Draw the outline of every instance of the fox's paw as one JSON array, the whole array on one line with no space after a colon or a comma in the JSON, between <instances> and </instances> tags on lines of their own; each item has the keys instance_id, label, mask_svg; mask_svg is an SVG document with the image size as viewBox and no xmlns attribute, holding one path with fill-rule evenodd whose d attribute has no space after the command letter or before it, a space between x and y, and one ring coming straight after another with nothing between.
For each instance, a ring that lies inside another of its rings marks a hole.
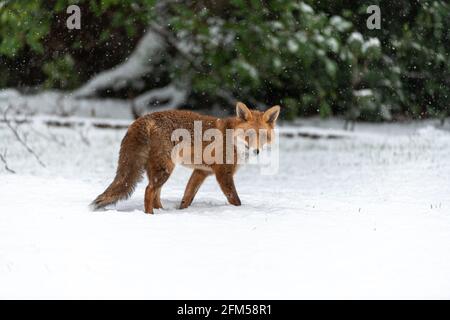
<instances>
[{"instance_id":1,"label":"fox's paw","mask_svg":"<svg viewBox=\"0 0 450 320\"><path fill-rule=\"evenodd\" d=\"M106 211L106 210L103 206L99 206L97 203L93 202L91 203L90 203L88 207L90 211L94 212L99 211Z\"/></svg>"},{"instance_id":2,"label":"fox's paw","mask_svg":"<svg viewBox=\"0 0 450 320\"><path fill-rule=\"evenodd\" d=\"M231 198L229 199L229 203L235 206L241 206L241 202L239 198L237 197L235 198Z\"/></svg>"},{"instance_id":3,"label":"fox's paw","mask_svg":"<svg viewBox=\"0 0 450 320\"><path fill-rule=\"evenodd\" d=\"M180 204L179 209L185 209L189 207L190 203L188 201L182 200Z\"/></svg>"}]
</instances>

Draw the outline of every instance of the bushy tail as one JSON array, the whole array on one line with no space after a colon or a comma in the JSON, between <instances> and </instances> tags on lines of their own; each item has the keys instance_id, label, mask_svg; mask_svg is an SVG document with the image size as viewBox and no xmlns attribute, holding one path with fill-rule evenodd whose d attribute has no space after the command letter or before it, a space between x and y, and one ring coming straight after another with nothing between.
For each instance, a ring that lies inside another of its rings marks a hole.
<instances>
[{"instance_id":1,"label":"bushy tail","mask_svg":"<svg viewBox=\"0 0 450 320\"><path fill-rule=\"evenodd\" d=\"M97 197L91 204L90 206L93 210L97 210L111 204L113 204L120 200L128 198L133 192L136 185L142 177L145 165L148 160L149 151L148 146L148 137L135 127L132 125L123 139L121 145L117 171L113 181L104 192Z\"/></svg>"}]
</instances>

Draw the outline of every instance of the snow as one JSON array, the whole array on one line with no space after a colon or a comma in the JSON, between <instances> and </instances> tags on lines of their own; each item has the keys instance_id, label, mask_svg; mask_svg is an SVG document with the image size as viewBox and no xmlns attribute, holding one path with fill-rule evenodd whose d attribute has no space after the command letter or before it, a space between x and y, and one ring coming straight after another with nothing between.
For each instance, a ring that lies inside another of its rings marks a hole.
<instances>
[{"instance_id":1,"label":"snow","mask_svg":"<svg viewBox=\"0 0 450 320\"><path fill-rule=\"evenodd\" d=\"M250 77L254 79L258 79L258 70L252 65L246 61L244 60L239 60L238 65L247 72Z\"/></svg>"},{"instance_id":2,"label":"snow","mask_svg":"<svg viewBox=\"0 0 450 320\"><path fill-rule=\"evenodd\" d=\"M132 103L139 110L147 111L152 109L152 112L170 109L180 106L185 99L187 91L171 84L164 87L154 89L143 93L135 98L134 101L119 99L91 98L81 98L69 92L59 91L46 91L34 94L22 94L13 89L8 89L0 90L0 113L2 114L10 105L13 109L21 111L22 118L32 115L36 118L46 118L51 119L57 116L60 121L71 121L77 118L84 118L89 122L104 119L112 119L120 121L124 119L133 119L132 108ZM169 101L160 105L148 106L153 101Z\"/></svg>"},{"instance_id":3,"label":"snow","mask_svg":"<svg viewBox=\"0 0 450 320\"><path fill-rule=\"evenodd\" d=\"M187 93L186 90L180 89L173 85L169 85L162 88L158 88L150 91L139 96L135 101L137 107L145 108L151 101L155 99L159 101L169 100L170 101L159 108L152 108L156 111L160 111L164 110L173 109L182 104L185 99Z\"/></svg>"},{"instance_id":4,"label":"snow","mask_svg":"<svg viewBox=\"0 0 450 320\"><path fill-rule=\"evenodd\" d=\"M363 53L367 52L370 48L379 48L381 44L378 38L369 38L369 40L365 42L364 43L362 46L362 51Z\"/></svg>"},{"instance_id":5,"label":"snow","mask_svg":"<svg viewBox=\"0 0 450 320\"><path fill-rule=\"evenodd\" d=\"M28 131L28 142L46 164L44 169L17 143L9 130L0 122L0 152L7 148L7 162L18 174L8 174L0 164L0 298L229 298L238 299L303 298L450 298L450 135L449 128L436 128L433 122L413 122L409 124L356 124L355 132L342 131L342 121L320 121L315 119L298 121L300 127L282 126L280 133L310 132L325 137L317 139L280 137L280 170L277 175L261 176L256 166L243 167L236 175L236 183L243 205L238 207L229 206L212 177L202 186L192 206L184 211L177 209L191 171L178 166L161 193L164 208L151 215L143 214L143 195L145 183L141 183L131 198L104 212L89 212L88 205L110 182L114 175L119 145L125 130L86 128L85 137L90 143L84 143L75 129L46 127L40 121L31 125L41 136L29 130L29 124L18 127L21 133Z\"/></svg>"},{"instance_id":6,"label":"snow","mask_svg":"<svg viewBox=\"0 0 450 320\"><path fill-rule=\"evenodd\" d=\"M297 52L299 48L299 46L297 42L291 39L289 39L287 43L287 46L290 52L293 53Z\"/></svg>"},{"instance_id":7,"label":"snow","mask_svg":"<svg viewBox=\"0 0 450 320\"><path fill-rule=\"evenodd\" d=\"M343 19L342 17L335 15L330 18L330 24L335 27L338 31L343 32L344 32L351 28L353 24Z\"/></svg>"},{"instance_id":8,"label":"snow","mask_svg":"<svg viewBox=\"0 0 450 320\"><path fill-rule=\"evenodd\" d=\"M359 90L355 90L353 91L353 95L357 97L368 97L373 96L373 91L370 89L361 89Z\"/></svg>"},{"instance_id":9,"label":"snow","mask_svg":"<svg viewBox=\"0 0 450 320\"><path fill-rule=\"evenodd\" d=\"M333 52L337 53L339 50L339 44L335 38L328 38L327 40L327 44L332 52Z\"/></svg>"},{"instance_id":10,"label":"snow","mask_svg":"<svg viewBox=\"0 0 450 320\"><path fill-rule=\"evenodd\" d=\"M4 89L0 91L0 113L2 114L9 105L15 109L20 110L22 114L51 116L56 115L62 117L73 116L80 117L89 117L123 119L133 119L131 104L130 100L97 98L78 98L70 93L56 90L46 91L34 94L22 94L13 89Z\"/></svg>"},{"instance_id":11,"label":"snow","mask_svg":"<svg viewBox=\"0 0 450 320\"><path fill-rule=\"evenodd\" d=\"M299 7L302 12L310 14L314 13L314 11L312 7L307 4L303 2L300 2Z\"/></svg>"},{"instance_id":12,"label":"snow","mask_svg":"<svg viewBox=\"0 0 450 320\"><path fill-rule=\"evenodd\" d=\"M358 42L362 44L364 43L364 40L362 34L358 32L352 32L348 39L348 43L357 42Z\"/></svg>"}]
</instances>

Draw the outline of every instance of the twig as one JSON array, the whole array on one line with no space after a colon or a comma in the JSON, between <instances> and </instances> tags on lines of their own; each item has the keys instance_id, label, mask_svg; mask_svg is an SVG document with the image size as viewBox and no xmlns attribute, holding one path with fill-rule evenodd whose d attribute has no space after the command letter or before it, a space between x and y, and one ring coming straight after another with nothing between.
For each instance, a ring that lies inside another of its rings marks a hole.
<instances>
[{"instance_id":1,"label":"twig","mask_svg":"<svg viewBox=\"0 0 450 320\"><path fill-rule=\"evenodd\" d=\"M13 174L17 173L16 172L10 168L9 168L6 158L7 153L7 149L6 148L3 154L0 153L0 159L4 164L4 166L6 170L7 171Z\"/></svg>"},{"instance_id":2,"label":"twig","mask_svg":"<svg viewBox=\"0 0 450 320\"><path fill-rule=\"evenodd\" d=\"M31 147L28 146L28 145L19 134L16 129L11 124L11 123L7 117L7 113L11 107L9 104L8 106L5 111L4 110L3 117L4 121L10 130L12 131L16 138L29 153L33 155L40 165L45 168L46 167L45 165Z\"/></svg>"},{"instance_id":3,"label":"twig","mask_svg":"<svg viewBox=\"0 0 450 320\"><path fill-rule=\"evenodd\" d=\"M85 131L82 129L86 127L84 126L78 126L76 130L77 131L79 135L81 140L85 145L90 146L91 144L89 140L86 135L88 130L89 130L89 126L88 128L87 126Z\"/></svg>"},{"instance_id":4,"label":"twig","mask_svg":"<svg viewBox=\"0 0 450 320\"><path fill-rule=\"evenodd\" d=\"M47 128L48 135L45 134L37 130L30 125L29 127L34 133L35 134L51 142L53 142L63 147L65 147L67 146L64 140L64 138L61 142L56 135L49 131L48 125Z\"/></svg>"}]
</instances>

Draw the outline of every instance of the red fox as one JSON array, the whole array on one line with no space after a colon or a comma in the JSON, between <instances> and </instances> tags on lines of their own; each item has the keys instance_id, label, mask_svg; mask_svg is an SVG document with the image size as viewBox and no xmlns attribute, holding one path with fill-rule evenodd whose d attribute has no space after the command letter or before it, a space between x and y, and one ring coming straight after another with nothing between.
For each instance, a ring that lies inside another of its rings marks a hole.
<instances>
[{"instance_id":1,"label":"red fox","mask_svg":"<svg viewBox=\"0 0 450 320\"><path fill-rule=\"evenodd\" d=\"M94 211L127 198L132 194L136 185L146 171L149 182L145 192L144 208L146 213L153 213L153 209L162 208L160 197L161 189L170 176L177 162L193 168L194 170L187 185L179 208L187 208L192 202L200 186L208 176L214 174L220 187L230 204L240 206L241 202L235 188L233 176L237 169L238 163L237 153L233 153L232 161L226 161L219 157L220 161L210 162L200 159L201 163L175 159L172 155L176 142L173 141L172 134L176 129L185 129L194 137L194 122L200 122L202 133L209 129L217 129L224 138L223 150L219 150L224 156L229 148L237 148L227 140L225 136L229 129L235 130L239 129L245 133L250 130L256 131L256 139L250 139L245 135L245 147L259 153L264 144L269 144L273 142L273 130L280 111L280 106L274 106L264 112L249 109L244 103L238 102L236 106L236 116L223 119L199 114L194 112L180 110L157 112L140 117L131 124L121 143L117 172L113 181L104 192L90 204ZM261 129L266 131L266 139L261 139L259 133ZM193 155L184 154L182 159L190 159ZM205 149L207 143L203 140L200 148Z\"/></svg>"}]
</instances>

